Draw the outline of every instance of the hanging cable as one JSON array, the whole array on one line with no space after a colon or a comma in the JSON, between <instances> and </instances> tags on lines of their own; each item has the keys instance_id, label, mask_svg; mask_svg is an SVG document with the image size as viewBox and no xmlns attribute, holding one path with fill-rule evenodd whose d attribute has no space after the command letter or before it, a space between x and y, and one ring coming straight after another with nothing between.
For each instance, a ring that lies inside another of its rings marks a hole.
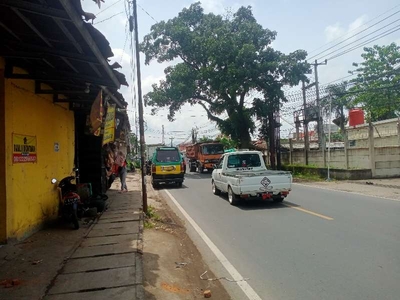
<instances>
[{"instance_id":1,"label":"hanging cable","mask_svg":"<svg viewBox=\"0 0 400 300\"><path fill-rule=\"evenodd\" d=\"M108 6L102 10L97 13L96 16L97 16L107 10L115 5L120 2L124 0L118 0L116 1L112 4Z\"/></svg>"},{"instance_id":2,"label":"hanging cable","mask_svg":"<svg viewBox=\"0 0 400 300\"><path fill-rule=\"evenodd\" d=\"M350 43L339 48L333 51L332 51L325 55L318 58L317 60L321 60L328 56L337 52L345 48L354 44L359 41L360 41L377 32L399 21L400 21L400 19L398 19L394 21L372 32L360 38L355 40ZM398 25L393 27L388 30L377 35L375 37L382 35L389 31L398 27L400 26Z\"/></svg>"},{"instance_id":3,"label":"hanging cable","mask_svg":"<svg viewBox=\"0 0 400 300\"><path fill-rule=\"evenodd\" d=\"M363 42L352 48L346 50L327 59L328 60L332 60L339 57L344 55L368 44L380 39L384 37L400 30L400 25L386 31L380 35L374 37L369 40ZM391 29L395 29L396 30L394 30ZM387 34L384 34L385 33Z\"/></svg>"},{"instance_id":4,"label":"hanging cable","mask_svg":"<svg viewBox=\"0 0 400 300\"><path fill-rule=\"evenodd\" d=\"M354 32L358 29L375 20L383 16L397 8L400 7L400 4L399 4L395 6L381 14L377 16L363 24L355 28L349 32L327 43L309 52L309 54L313 53L330 44L343 38L349 34L350 33Z\"/></svg>"},{"instance_id":5,"label":"hanging cable","mask_svg":"<svg viewBox=\"0 0 400 300\"><path fill-rule=\"evenodd\" d=\"M306 59L312 59L330 50L331 49L335 48L339 45L351 39L364 32L381 23L395 15L399 13L400 11L399 9L398 11L383 19L364 29L351 36L336 44L319 53L308 58ZM386 25L377 30L373 31L371 34L380 30L394 23L399 21L400 19L398 19L393 22ZM368 33L365 37L369 35Z\"/></svg>"}]
</instances>

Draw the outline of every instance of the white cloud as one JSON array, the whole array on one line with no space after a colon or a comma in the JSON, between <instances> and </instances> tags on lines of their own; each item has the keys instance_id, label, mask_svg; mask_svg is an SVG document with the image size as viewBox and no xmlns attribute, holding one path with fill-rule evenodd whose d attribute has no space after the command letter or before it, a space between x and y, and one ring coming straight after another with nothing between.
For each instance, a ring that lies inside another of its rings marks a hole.
<instances>
[{"instance_id":1,"label":"white cloud","mask_svg":"<svg viewBox=\"0 0 400 300\"><path fill-rule=\"evenodd\" d=\"M347 28L343 27L340 23L333 24L335 25L330 25L325 28L325 37L327 42L330 42L343 36L343 38L347 38L359 32L365 28L365 24L368 18L366 15L364 15L359 17L347 26Z\"/></svg>"},{"instance_id":2,"label":"white cloud","mask_svg":"<svg viewBox=\"0 0 400 300\"><path fill-rule=\"evenodd\" d=\"M242 6L252 6L254 9L255 3L253 2L249 3L248 1L243 0L239 0L235 2L231 3L233 2L230 0L200 0L201 4L201 5L204 9L206 13L211 12L215 14L221 14L223 15L229 11L234 13L235 12ZM192 3L194 2L198 2L198 0L193 0Z\"/></svg>"},{"instance_id":3,"label":"white cloud","mask_svg":"<svg viewBox=\"0 0 400 300\"><path fill-rule=\"evenodd\" d=\"M126 50L125 50L118 48L113 48L112 51L114 53L114 57L111 58L112 61L115 61L121 64L124 70L125 69L128 67L129 67L131 58L130 54L127 53Z\"/></svg>"},{"instance_id":4,"label":"white cloud","mask_svg":"<svg viewBox=\"0 0 400 300\"><path fill-rule=\"evenodd\" d=\"M335 25L330 25L325 28L325 34L327 43L328 42L330 42L344 35L345 33L345 29L340 26L340 23L336 23Z\"/></svg>"},{"instance_id":5,"label":"white cloud","mask_svg":"<svg viewBox=\"0 0 400 300\"><path fill-rule=\"evenodd\" d=\"M143 94L145 94L151 91L152 89L152 85L161 81L159 80L165 79L165 75L159 76L150 75L146 77L142 80L142 86Z\"/></svg>"},{"instance_id":6,"label":"white cloud","mask_svg":"<svg viewBox=\"0 0 400 300\"><path fill-rule=\"evenodd\" d=\"M201 3L203 8L207 11L219 14L224 12L225 11L224 6L224 0L202 0Z\"/></svg>"}]
</instances>

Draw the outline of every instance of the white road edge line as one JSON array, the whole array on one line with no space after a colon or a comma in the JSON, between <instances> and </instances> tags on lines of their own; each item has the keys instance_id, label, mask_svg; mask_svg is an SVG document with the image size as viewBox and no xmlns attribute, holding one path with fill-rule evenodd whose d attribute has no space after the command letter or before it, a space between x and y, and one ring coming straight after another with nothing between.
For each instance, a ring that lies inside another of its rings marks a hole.
<instances>
[{"instance_id":1,"label":"white road edge line","mask_svg":"<svg viewBox=\"0 0 400 300\"><path fill-rule=\"evenodd\" d=\"M391 198L387 197L371 195L367 195L359 192L354 192L339 190L327 187L323 187L314 185L310 185L297 183L293 183L293 185L297 185L305 187L310 187L325 190L334 191L338 192L347 193L364 196L369 197L382 199L389 200L397 202L400 202L400 200L398 199Z\"/></svg>"},{"instance_id":2,"label":"white road edge line","mask_svg":"<svg viewBox=\"0 0 400 300\"><path fill-rule=\"evenodd\" d=\"M243 281L243 277L244 278L228 260L225 256L210 239L200 227L184 209L172 195L168 190L164 190L173 202L193 227L195 230L207 245L228 272L236 282L241 289L247 297L251 300L263 300L253 289L248 283L247 281Z\"/></svg>"}]
</instances>

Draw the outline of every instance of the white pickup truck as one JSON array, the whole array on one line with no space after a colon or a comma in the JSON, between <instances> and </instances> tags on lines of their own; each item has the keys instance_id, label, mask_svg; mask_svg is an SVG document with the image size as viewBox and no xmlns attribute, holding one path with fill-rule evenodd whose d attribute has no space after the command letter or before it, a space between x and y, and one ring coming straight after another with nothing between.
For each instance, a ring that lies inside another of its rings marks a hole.
<instances>
[{"instance_id":1,"label":"white pickup truck","mask_svg":"<svg viewBox=\"0 0 400 300\"><path fill-rule=\"evenodd\" d=\"M228 193L228 198L231 205L237 205L240 200L244 199L248 200L253 199L271 199L276 202L282 202L288 195L291 190L292 176L290 172L268 170L265 165L261 152L257 151L236 151L238 152L227 153L223 155L213 171L212 176L212 190L215 195L219 195L221 192Z\"/></svg>"}]
</instances>

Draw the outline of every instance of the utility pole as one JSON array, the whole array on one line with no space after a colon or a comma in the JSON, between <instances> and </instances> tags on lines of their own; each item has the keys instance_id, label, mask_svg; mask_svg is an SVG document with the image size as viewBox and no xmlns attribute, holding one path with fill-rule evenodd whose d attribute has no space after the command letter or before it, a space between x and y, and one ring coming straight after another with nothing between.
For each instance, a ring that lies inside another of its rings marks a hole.
<instances>
[{"instance_id":1,"label":"utility pole","mask_svg":"<svg viewBox=\"0 0 400 300\"><path fill-rule=\"evenodd\" d=\"M330 171L331 153L331 129L332 113L331 108L332 110L332 97L333 96L329 95L329 120L328 127L329 125L328 142L328 155L327 174L327 181L331 181L330 175Z\"/></svg>"},{"instance_id":2,"label":"utility pole","mask_svg":"<svg viewBox=\"0 0 400 300\"><path fill-rule=\"evenodd\" d=\"M303 119L304 129L304 149L305 160L305 164L308 165L308 161L309 143L308 124L307 108L306 97L306 91L307 87L305 85L304 79L302 82L303 103L304 114L303 115L304 121Z\"/></svg>"},{"instance_id":3,"label":"utility pole","mask_svg":"<svg viewBox=\"0 0 400 300\"><path fill-rule=\"evenodd\" d=\"M173 143L174 137L170 137L169 139L171 140L170 146L173 147Z\"/></svg>"},{"instance_id":4,"label":"utility pole","mask_svg":"<svg viewBox=\"0 0 400 300\"><path fill-rule=\"evenodd\" d=\"M321 65L327 65L327 60L326 60L322 63L318 63L316 59L314 65L313 63L314 69L316 93L317 114L318 122L317 120L318 136L319 147L322 151L322 153L324 160L324 168L326 160L325 156L325 140L323 127L323 123L321 115L320 99L319 92L318 71L318 66Z\"/></svg>"},{"instance_id":5,"label":"utility pole","mask_svg":"<svg viewBox=\"0 0 400 300\"><path fill-rule=\"evenodd\" d=\"M145 173L145 147L144 124L144 116L143 105L142 92L141 81L140 58L138 30L137 5L137 1L133 0L132 4L133 6L133 17L135 34L136 60L137 75L138 95L139 124L140 140L141 165L142 196L143 208L143 212L147 214L147 193Z\"/></svg>"},{"instance_id":6,"label":"utility pole","mask_svg":"<svg viewBox=\"0 0 400 300\"><path fill-rule=\"evenodd\" d=\"M162 145L165 145L165 136L164 125L162 125Z\"/></svg>"}]
</instances>

